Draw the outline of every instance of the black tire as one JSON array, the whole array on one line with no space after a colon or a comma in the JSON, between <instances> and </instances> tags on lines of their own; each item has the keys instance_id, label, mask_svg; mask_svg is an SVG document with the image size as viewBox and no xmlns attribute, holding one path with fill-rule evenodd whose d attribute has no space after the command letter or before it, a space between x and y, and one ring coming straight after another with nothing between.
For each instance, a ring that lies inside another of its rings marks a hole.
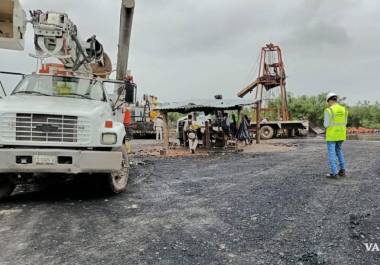
<instances>
[{"instance_id":1,"label":"black tire","mask_svg":"<svg viewBox=\"0 0 380 265\"><path fill-rule=\"evenodd\" d=\"M0 201L10 196L11 194L14 190L16 186L9 178L0 176Z\"/></svg>"},{"instance_id":2,"label":"black tire","mask_svg":"<svg viewBox=\"0 0 380 265\"><path fill-rule=\"evenodd\" d=\"M126 149L124 145L118 150L122 152L123 158L120 170L115 171L110 173L106 175L106 180L107 192L108 192L112 194L118 194L125 191L127 187L128 182L129 170L129 163L128 154Z\"/></svg>"},{"instance_id":3,"label":"black tire","mask_svg":"<svg viewBox=\"0 0 380 265\"><path fill-rule=\"evenodd\" d=\"M273 138L274 134L274 131L272 127L267 125L260 127L260 135L261 139L267 140Z\"/></svg>"}]
</instances>

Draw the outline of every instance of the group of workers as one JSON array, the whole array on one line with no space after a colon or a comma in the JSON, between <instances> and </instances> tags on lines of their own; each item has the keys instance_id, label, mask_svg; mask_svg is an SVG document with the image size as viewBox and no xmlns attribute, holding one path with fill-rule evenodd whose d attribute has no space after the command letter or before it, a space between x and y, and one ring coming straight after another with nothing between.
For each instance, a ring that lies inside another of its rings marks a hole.
<instances>
[{"instance_id":1,"label":"group of workers","mask_svg":"<svg viewBox=\"0 0 380 265\"><path fill-rule=\"evenodd\" d=\"M211 140L211 132L217 132L221 133L225 136L229 137L231 134L231 128L234 124L230 119L227 113L220 111L218 111L215 113L207 116L203 115L198 116L198 119L195 115L191 114L188 115L183 126L183 136L184 142L188 141L187 142L191 153L195 153L197 147L199 143L199 140L203 140L204 143Z\"/></svg>"},{"instance_id":2,"label":"group of workers","mask_svg":"<svg viewBox=\"0 0 380 265\"><path fill-rule=\"evenodd\" d=\"M191 152L194 154L199 144L199 140L203 140L204 142L212 140L206 138L205 134L216 131L219 132L228 138L236 135L237 129L237 124L236 119L234 114L231 120L227 112L221 111L217 111L214 113L206 116L202 112L198 114L200 115L190 114L184 119L183 128L181 131L183 131L183 136L184 142L188 145ZM156 140L162 143L163 137L163 133L164 123L162 117L158 116L154 123L154 127L156 134Z\"/></svg>"},{"instance_id":3,"label":"group of workers","mask_svg":"<svg viewBox=\"0 0 380 265\"><path fill-rule=\"evenodd\" d=\"M348 112L345 107L338 103L338 97L336 93L329 93L326 97L326 101L328 105L324 112L324 126L326 129L326 138L328 159L331 172L327 176L327 178L337 178L346 176L346 164L342 147L343 143L346 139L346 129L348 117ZM231 121L227 113L216 113L219 114L206 117L197 121L195 116L191 115L188 115L183 128L184 134L186 135L190 151L194 153L199 143L199 136L204 133L206 122L210 126L216 125L221 128L228 135L234 135L237 131L235 117ZM159 115L154 124L154 127L156 131L156 141L162 141L164 124L162 117ZM336 162L338 159L338 166Z\"/></svg>"},{"instance_id":4,"label":"group of workers","mask_svg":"<svg viewBox=\"0 0 380 265\"><path fill-rule=\"evenodd\" d=\"M188 115L187 119L184 126L184 130L187 134L188 141L189 147L191 152L194 153L198 145L198 131L201 127L201 125L199 124L194 120L192 115ZM154 129L156 133L156 141L161 142L163 141L163 136L164 122L161 115L159 115L154 122Z\"/></svg>"}]
</instances>

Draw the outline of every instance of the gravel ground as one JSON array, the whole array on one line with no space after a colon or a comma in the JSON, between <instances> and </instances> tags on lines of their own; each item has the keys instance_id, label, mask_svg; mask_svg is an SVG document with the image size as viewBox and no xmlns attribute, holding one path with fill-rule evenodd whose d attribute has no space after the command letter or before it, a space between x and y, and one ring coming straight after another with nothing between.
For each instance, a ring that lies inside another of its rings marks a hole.
<instances>
[{"instance_id":1,"label":"gravel ground","mask_svg":"<svg viewBox=\"0 0 380 265\"><path fill-rule=\"evenodd\" d=\"M29 264L192 264L269 264L330 264L359 265L380 264L380 252L367 252L364 243L377 243L380 247L380 214L379 210L380 194L379 173L380 169L379 152L380 142L346 142L345 147L349 167L347 179L329 180L323 176L327 171L324 142L318 140L296 140L297 147L293 151L257 154L215 154L205 157L146 158L136 157L140 162L132 168L130 185L127 192L118 196L106 197L91 192L91 187L86 183L74 186L70 184L52 192L34 190L17 193L0 205L0 265Z\"/></svg>"}]
</instances>

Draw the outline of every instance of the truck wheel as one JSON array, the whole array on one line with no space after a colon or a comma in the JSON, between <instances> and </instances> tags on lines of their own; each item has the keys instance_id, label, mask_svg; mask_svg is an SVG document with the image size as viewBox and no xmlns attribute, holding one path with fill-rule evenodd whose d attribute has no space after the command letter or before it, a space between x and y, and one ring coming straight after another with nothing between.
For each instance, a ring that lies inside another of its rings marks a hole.
<instances>
[{"instance_id":1,"label":"truck wheel","mask_svg":"<svg viewBox=\"0 0 380 265\"><path fill-rule=\"evenodd\" d=\"M7 178L4 178L0 177L0 200L2 200L8 197L14 190L16 186L16 185Z\"/></svg>"},{"instance_id":2,"label":"truck wheel","mask_svg":"<svg viewBox=\"0 0 380 265\"><path fill-rule=\"evenodd\" d=\"M123 159L122 161L120 170L112 172L111 173L107 175L107 182L109 189L109 191L113 194L118 194L126 190L127 186L128 179L129 173L129 165L128 154L126 149L124 145L121 149L121 151L123 155Z\"/></svg>"},{"instance_id":3,"label":"truck wheel","mask_svg":"<svg viewBox=\"0 0 380 265\"><path fill-rule=\"evenodd\" d=\"M266 125L262 127L261 126L260 133L261 138L266 140L269 139L273 138L274 132L273 128L270 126Z\"/></svg>"}]
</instances>

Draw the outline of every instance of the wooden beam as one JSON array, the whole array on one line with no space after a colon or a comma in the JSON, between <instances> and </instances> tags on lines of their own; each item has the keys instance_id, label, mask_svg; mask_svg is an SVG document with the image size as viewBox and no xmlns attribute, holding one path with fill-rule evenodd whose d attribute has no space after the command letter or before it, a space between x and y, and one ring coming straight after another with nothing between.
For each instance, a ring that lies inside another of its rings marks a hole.
<instances>
[{"instance_id":1,"label":"wooden beam","mask_svg":"<svg viewBox=\"0 0 380 265\"><path fill-rule=\"evenodd\" d=\"M206 121L205 124L204 138L204 145L208 150L211 146L210 131L210 126L208 121Z\"/></svg>"},{"instance_id":2,"label":"wooden beam","mask_svg":"<svg viewBox=\"0 0 380 265\"><path fill-rule=\"evenodd\" d=\"M258 80L256 80L247 86L237 94L239 98L240 96L241 98L243 97L254 89L258 84Z\"/></svg>"},{"instance_id":3,"label":"wooden beam","mask_svg":"<svg viewBox=\"0 0 380 265\"><path fill-rule=\"evenodd\" d=\"M164 148L169 148L169 130L170 132L169 124L168 113L166 112L164 112L162 113L164 125L163 132L163 140Z\"/></svg>"},{"instance_id":4,"label":"wooden beam","mask_svg":"<svg viewBox=\"0 0 380 265\"><path fill-rule=\"evenodd\" d=\"M260 144L260 123L261 119L260 115L261 109L261 100L256 103L256 143L259 144Z\"/></svg>"}]
</instances>

